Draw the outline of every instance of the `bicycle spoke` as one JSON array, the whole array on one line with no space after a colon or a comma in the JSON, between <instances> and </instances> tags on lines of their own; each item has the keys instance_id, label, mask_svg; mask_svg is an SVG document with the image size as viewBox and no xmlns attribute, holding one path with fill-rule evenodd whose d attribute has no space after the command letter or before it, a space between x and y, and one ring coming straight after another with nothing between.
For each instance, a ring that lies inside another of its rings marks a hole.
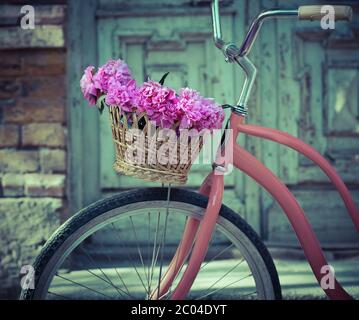
<instances>
[{"instance_id":1,"label":"bicycle spoke","mask_svg":"<svg viewBox=\"0 0 359 320\"><path fill-rule=\"evenodd\" d=\"M221 288L219 288L200 297L195 300L200 300L210 295L218 292L224 289L229 287L234 284L239 282L251 276L253 274L250 274L233 282ZM252 293L249 294L257 293L256 292L256 291ZM248 295L245 295L241 297L247 296Z\"/></svg>"},{"instance_id":2,"label":"bicycle spoke","mask_svg":"<svg viewBox=\"0 0 359 320\"><path fill-rule=\"evenodd\" d=\"M130 215L129 219L130 218L132 229L135 237L137 249L139 254L140 259L144 272L144 273L147 280L147 275L146 270L142 256L141 251L139 247L139 244L136 231L134 226L132 217ZM149 292L146 293L149 294Z\"/></svg>"},{"instance_id":3,"label":"bicycle spoke","mask_svg":"<svg viewBox=\"0 0 359 320\"><path fill-rule=\"evenodd\" d=\"M64 280L72 283L79 286L96 293L98 294L106 297L111 299L113 298L103 293L91 288L87 286L72 280L65 277L61 276L58 274L54 275Z\"/></svg>"},{"instance_id":4,"label":"bicycle spoke","mask_svg":"<svg viewBox=\"0 0 359 320\"><path fill-rule=\"evenodd\" d=\"M130 295L129 291L123 279L120 275L116 267L115 269L116 273L120 279L126 290L128 295Z\"/></svg>"},{"instance_id":5,"label":"bicycle spoke","mask_svg":"<svg viewBox=\"0 0 359 320\"><path fill-rule=\"evenodd\" d=\"M157 217L157 222L155 234L153 245L152 261L151 272L150 284L150 288L152 287L152 283L154 270L155 264L156 266L159 250L157 252L157 243L158 233L160 221L160 212L158 212Z\"/></svg>"},{"instance_id":6,"label":"bicycle spoke","mask_svg":"<svg viewBox=\"0 0 359 320\"><path fill-rule=\"evenodd\" d=\"M207 291L211 289L214 286L220 281L224 278L229 274L242 263L243 263L244 259L242 259L242 260L229 270L223 275L213 283L207 288Z\"/></svg>"},{"instance_id":7,"label":"bicycle spoke","mask_svg":"<svg viewBox=\"0 0 359 320\"><path fill-rule=\"evenodd\" d=\"M96 274L92 271L88 269L85 270L88 272L92 275L103 281L108 284L112 286L112 282L111 284L108 280L104 279L100 276ZM133 297L131 298L135 298L133 296L128 293L127 293L120 288L118 288L120 291L128 296ZM121 298L122 296L122 295L121 293Z\"/></svg>"},{"instance_id":8,"label":"bicycle spoke","mask_svg":"<svg viewBox=\"0 0 359 320\"><path fill-rule=\"evenodd\" d=\"M149 294L151 292L150 283L150 236L151 232L150 231L151 227L151 223L150 212L148 212L148 231L147 248L147 260L148 264L147 269L147 276L148 290Z\"/></svg>"},{"instance_id":9,"label":"bicycle spoke","mask_svg":"<svg viewBox=\"0 0 359 320\"><path fill-rule=\"evenodd\" d=\"M166 235L167 225L168 217L168 213L166 213L165 220L165 225L163 233L162 242L162 243L159 248L161 250L160 265L159 275L158 282L158 289L157 287L158 292L158 296L159 296L161 280L162 275L163 261L164 250L164 246Z\"/></svg>"},{"instance_id":10,"label":"bicycle spoke","mask_svg":"<svg viewBox=\"0 0 359 320\"><path fill-rule=\"evenodd\" d=\"M113 264L112 261L111 257L106 253L105 248L103 244L103 241L99 240L98 241L103 250L103 252L105 255L107 259L110 263L111 265ZM128 293L129 294L130 294L126 285L123 279L119 273L118 269L115 266L114 268L116 273L118 277L124 286ZM122 291L119 287L118 289Z\"/></svg>"},{"instance_id":11,"label":"bicycle spoke","mask_svg":"<svg viewBox=\"0 0 359 320\"><path fill-rule=\"evenodd\" d=\"M161 249L161 258L159 275L158 284L158 293L157 295L159 299L160 287L162 274L163 260L164 248L166 237L167 226L169 211L169 202L170 198L171 184L169 184L167 195L167 203L165 220L165 224L163 234Z\"/></svg>"},{"instance_id":12,"label":"bicycle spoke","mask_svg":"<svg viewBox=\"0 0 359 320\"><path fill-rule=\"evenodd\" d=\"M120 237L120 232L115 226L113 222L112 224L111 224L114 230L117 231L116 233L120 241L120 243L124 251L126 252L129 259L131 263L133 268L134 268L137 275L140 280L141 283L146 293L146 288L143 282L142 278L139 273L135 265L132 260L132 258L128 251L124 246L124 243L121 236Z\"/></svg>"},{"instance_id":13,"label":"bicycle spoke","mask_svg":"<svg viewBox=\"0 0 359 320\"><path fill-rule=\"evenodd\" d=\"M105 273L102 269L103 268L98 267L98 268L103 275L117 292L120 294L121 294L118 287L115 285L113 283L110 279ZM78 247L84 252L87 256L94 264L95 266L95 262L91 256L87 251L87 250L83 248L83 246Z\"/></svg>"},{"instance_id":14,"label":"bicycle spoke","mask_svg":"<svg viewBox=\"0 0 359 320\"><path fill-rule=\"evenodd\" d=\"M63 295L59 294L49 291L48 292L48 293L62 298L66 300L71 300L71 298L69 297L67 297Z\"/></svg>"},{"instance_id":15,"label":"bicycle spoke","mask_svg":"<svg viewBox=\"0 0 359 320\"><path fill-rule=\"evenodd\" d=\"M232 244L227 247L214 256L213 258L208 261L200 267L200 270L204 268L206 266L211 262L213 261L220 256L225 252L230 249L230 248L234 246L233 242Z\"/></svg>"}]
</instances>

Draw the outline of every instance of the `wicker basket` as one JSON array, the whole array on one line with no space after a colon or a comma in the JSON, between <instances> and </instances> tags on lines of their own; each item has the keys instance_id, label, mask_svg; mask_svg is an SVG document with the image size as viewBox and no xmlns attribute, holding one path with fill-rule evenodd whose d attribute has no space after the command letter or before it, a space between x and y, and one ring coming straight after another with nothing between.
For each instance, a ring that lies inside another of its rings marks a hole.
<instances>
[{"instance_id":1,"label":"wicker basket","mask_svg":"<svg viewBox=\"0 0 359 320\"><path fill-rule=\"evenodd\" d=\"M150 127L150 123L145 113L138 115L135 113L121 113L120 107L114 106L110 106L109 111L112 134L116 152L116 160L114 166L116 172L149 181L155 181L164 183L185 184L192 162L187 160L185 164L180 162L181 157L186 153L188 158L194 160L199 153L203 145L203 136L198 136L198 142L192 146L189 139L184 142L178 137L170 153L164 156L171 157L176 157L176 163L170 162L166 164L161 164L156 155L161 151L161 146L169 141L153 140L152 136L155 132L157 138L161 128L157 127ZM126 134L129 129L140 129L144 135L143 147L136 150L141 153L141 159L146 160L140 162L130 159L126 153L128 148L133 148L136 139L131 142L126 141ZM176 125L172 128L176 129Z\"/></svg>"}]
</instances>

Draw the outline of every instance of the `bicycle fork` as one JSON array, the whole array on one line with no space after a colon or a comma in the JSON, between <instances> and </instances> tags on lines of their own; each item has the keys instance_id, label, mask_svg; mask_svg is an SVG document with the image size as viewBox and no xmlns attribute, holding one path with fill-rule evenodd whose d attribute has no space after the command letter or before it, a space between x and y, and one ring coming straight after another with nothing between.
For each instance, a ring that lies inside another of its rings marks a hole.
<instances>
[{"instance_id":1,"label":"bicycle fork","mask_svg":"<svg viewBox=\"0 0 359 320\"><path fill-rule=\"evenodd\" d=\"M192 248L192 252L187 267L182 276L177 286L171 296L171 300L181 300L185 298L189 291L199 271L206 254L211 237L214 230L222 202L224 183L222 174L215 175L213 171L206 179L200 190L201 193L209 197L209 201L204 215L202 221L190 217L187 221L182 239L171 262L160 283L160 290L155 289L150 296L151 299L159 299L169 290L178 273L181 269L189 254Z\"/></svg>"}]
</instances>

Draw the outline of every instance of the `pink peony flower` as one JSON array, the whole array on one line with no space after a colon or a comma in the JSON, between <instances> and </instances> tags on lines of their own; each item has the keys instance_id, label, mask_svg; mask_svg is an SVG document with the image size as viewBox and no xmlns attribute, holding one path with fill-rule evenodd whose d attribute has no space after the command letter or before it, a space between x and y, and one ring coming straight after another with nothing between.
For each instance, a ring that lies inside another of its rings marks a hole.
<instances>
[{"instance_id":1,"label":"pink peony flower","mask_svg":"<svg viewBox=\"0 0 359 320\"><path fill-rule=\"evenodd\" d=\"M80 86L83 94L86 100L88 100L90 106L95 105L100 94L99 90L95 86L93 73L94 67L92 66L88 66L85 70L83 75L80 81Z\"/></svg>"},{"instance_id":2,"label":"pink peony flower","mask_svg":"<svg viewBox=\"0 0 359 320\"><path fill-rule=\"evenodd\" d=\"M142 84L140 88L136 88L136 82L132 77L128 67L121 59L116 60L109 60L106 64L99 68L97 73L94 75L94 67L90 66L86 68L80 82L82 92L86 100L88 100L90 105L96 104L97 100L102 94L106 94L105 101L107 105L115 105L120 106L123 112L145 112L150 120L155 122L157 126L164 128L169 128L178 121L181 129L191 129L193 128L199 130L220 128L224 119L224 113L221 107L211 99L202 97L198 91L188 88L182 88L179 97L173 89L166 87L155 81L149 81Z\"/></svg>"},{"instance_id":3,"label":"pink peony flower","mask_svg":"<svg viewBox=\"0 0 359 320\"><path fill-rule=\"evenodd\" d=\"M109 88L110 81L114 80L121 84L125 84L132 79L130 71L126 63L120 59L116 60L110 60L104 65L100 67L98 71L94 77L94 82L97 89L106 94L108 92Z\"/></svg>"},{"instance_id":4,"label":"pink peony flower","mask_svg":"<svg viewBox=\"0 0 359 320\"><path fill-rule=\"evenodd\" d=\"M189 129L194 128L200 131L203 129L208 129L210 130L220 128L224 119L224 113L222 108L211 99L202 97L197 91L189 88L183 88L180 92L178 104L177 105L178 113L182 114L182 120L181 118L180 128L184 129Z\"/></svg>"},{"instance_id":5,"label":"pink peony flower","mask_svg":"<svg viewBox=\"0 0 359 320\"><path fill-rule=\"evenodd\" d=\"M132 112L136 110L137 100L137 91L136 84L135 80L131 80L125 84L122 84L114 79L109 81L109 88L106 96L105 101L107 105L115 105L120 106L122 111L128 112Z\"/></svg>"},{"instance_id":6,"label":"pink peony flower","mask_svg":"<svg viewBox=\"0 0 359 320\"><path fill-rule=\"evenodd\" d=\"M138 91L138 112L146 112L150 120L155 122L155 124L164 128L168 128L172 126L175 122L179 120L180 115L177 108L178 98L174 90L163 86L159 83L154 81L149 81L142 84Z\"/></svg>"}]
</instances>

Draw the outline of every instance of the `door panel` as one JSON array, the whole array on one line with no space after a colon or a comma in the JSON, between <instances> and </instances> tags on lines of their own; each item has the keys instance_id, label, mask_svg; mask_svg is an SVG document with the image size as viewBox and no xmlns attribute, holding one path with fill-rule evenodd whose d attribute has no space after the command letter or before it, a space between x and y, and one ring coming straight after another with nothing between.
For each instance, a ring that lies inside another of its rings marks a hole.
<instances>
[{"instance_id":1,"label":"door panel","mask_svg":"<svg viewBox=\"0 0 359 320\"><path fill-rule=\"evenodd\" d=\"M256 95L261 97L260 106L257 105L255 119L266 126L278 128L304 140L326 157L349 185L357 203L359 202L358 181L359 171L358 91L359 83L358 79L359 43L357 37L358 21L356 17L351 24L336 22L336 30L324 31L320 26L320 22L305 22L294 19L287 19L265 22L254 52L259 70L259 77ZM336 195L326 176L306 158L298 155L295 151L263 141L257 148L256 153L292 190L305 210L321 241L329 246L358 246L359 237L351 223L340 197ZM289 223L278 206L262 189L259 196L261 204L263 235L270 242L298 245ZM292 9L305 4L331 3L331 1L272 1L261 0L261 9L278 6ZM249 139L249 146L257 142L253 139ZM349 1L357 10L359 5Z\"/></svg>"}]
</instances>

